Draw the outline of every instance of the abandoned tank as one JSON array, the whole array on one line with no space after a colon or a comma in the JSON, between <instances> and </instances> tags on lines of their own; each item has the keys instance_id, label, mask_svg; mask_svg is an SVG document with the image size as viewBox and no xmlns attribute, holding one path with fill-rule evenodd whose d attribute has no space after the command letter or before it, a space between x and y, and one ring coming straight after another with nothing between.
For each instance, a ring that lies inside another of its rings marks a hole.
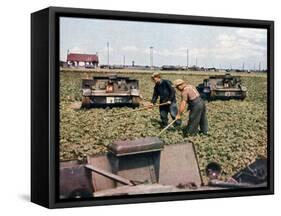
<instances>
[{"instance_id":1,"label":"abandoned tank","mask_svg":"<svg viewBox=\"0 0 281 216\"><path fill-rule=\"evenodd\" d=\"M191 142L176 143L171 145L164 145L163 141L156 137L145 137L132 140L117 140L109 145L107 153L94 155L88 155L86 161L82 162L74 161L60 161L60 199L70 199L113 196L177 192L183 192L242 188L266 187L267 183L267 158L259 159L245 168L239 171L227 181L223 181L219 180L221 169L220 165L213 162L209 163L206 168L206 173L209 178L209 182L205 185L202 179L198 164L198 160L193 143Z\"/></svg>"},{"instance_id":2,"label":"abandoned tank","mask_svg":"<svg viewBox=\"0 0 281 216\"><path fill-rule=\"evenodd\" d=\"M233 75L227 73L227 74L223 75L219 75L211 76L207 79L204 79L203 83L199 84L197 88L203 98L208 100L223 99L239 99L243 100L246 98L247 94L247 89L244 85L243 87L241 80L239 76L231 76Z\"/></svg>"},{"instance_id":3,"label":"abandoned tank","mask_svg":"<svg viewBox=\"0 0 281 216\"><path fill-rule=\"evenodd\" d=\"M120 76L114 75L107 76L94 76L93 79L82 79L82 108L101 107L112 107L121 106L138 107L140 104L141 94L140 96L139 84L138 80L127 77Z\"/></svg>"}]
</instances>

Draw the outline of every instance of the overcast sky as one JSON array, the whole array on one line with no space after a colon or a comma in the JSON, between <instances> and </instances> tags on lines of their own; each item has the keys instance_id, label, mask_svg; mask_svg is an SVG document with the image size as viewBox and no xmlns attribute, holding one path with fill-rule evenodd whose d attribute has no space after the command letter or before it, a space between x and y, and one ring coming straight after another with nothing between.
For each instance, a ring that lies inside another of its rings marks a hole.
<instances>
[{"instance_id":1,"label":"overcast sky","mask_svg":"<svg viewBox=\"0 0 281 216\"><path fill-rule=\"evenodd\" d=\"M179 65L186 66L187 62L187 48L189 51L189 65L195 65L197 60L197 65L201 67L232 68L241 69L244 61L245 69L258 69L260 62L262 70L267 68L267 29L262 29L207 26L175 24L109 20L78 18L60 18L60 60L66 61L67 49L71 52L93 54L98 53L100 64L107 64L107 42L109 42L110 58L110 64L122 65L124 56L127 64L131 64L134 59L136 65L150 65L150 51L149 47L153 45L153 65L159 66L166 65Z\"/></svg>"}]
</instances>

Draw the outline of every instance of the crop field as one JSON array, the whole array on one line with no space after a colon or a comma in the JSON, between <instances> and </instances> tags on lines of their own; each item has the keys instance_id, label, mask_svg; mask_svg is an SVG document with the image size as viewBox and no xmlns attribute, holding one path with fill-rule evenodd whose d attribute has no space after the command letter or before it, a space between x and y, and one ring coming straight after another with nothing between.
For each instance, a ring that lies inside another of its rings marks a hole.
<instances>
[{"instance_id":1,"label":"crop field","mask_svg":"<svg viewBox=\"0 0 281 216\"><path fill-rule=\"evenodd\" d=\"M222 178L225 179L231 176L239 170L252 162L261 155L266 157L267 151L267 79L266 74L239 74L243 83L248 89L248 96L244 101L236 100L206 102L209 125L209 136L199 135L183 138L182 132L181 128L177 129L173 127L162 134L161 138L166 145L178 143L188 140L193 142L195 146L201 172L204 180L205 178L205 166L210 162L214 161L221 164L223 171ZM158 108L151 110L140 111L117 116L110 116L110 114L131 110L131 108L93 109L76 109L72 106L81 100L81 79L90 78L94 75L101 74L101 72L61 71L60 74L60 161L74 159L83 160L87 155L91 155L107 151L105 147L114 140L127 139L131 139L148 136L157 136L161 129L159 125L160 118ZM150 73L137 72L133 73L128 72L124 75L139 79L141 93L146 101L150 101L152 95L154 84L150 79ZM163 74L162 78L172 80L179 78L186 80L195 86L202 82L204 78L208 78L209 74L201 72L175 73L170 72ZM188 114L186 111L183 124L186 124ZM179 92L177 92L178 102L180 97Z\"/></svg>"}]
</instances>

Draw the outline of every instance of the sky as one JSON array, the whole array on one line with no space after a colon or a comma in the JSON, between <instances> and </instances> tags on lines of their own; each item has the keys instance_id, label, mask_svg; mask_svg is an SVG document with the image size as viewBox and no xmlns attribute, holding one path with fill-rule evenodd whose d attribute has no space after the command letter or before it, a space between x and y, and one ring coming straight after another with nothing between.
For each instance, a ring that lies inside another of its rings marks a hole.
<instances>
[{"instance_id":1,"label":"sky","mask_svg":"<svg viewBox=\"0 0 281 216\"><path fill-rule=\"evenodd\" d=\"M74 53L94 54L98 53L100 64L107 64L108 58L108 51L107 42L109 45L109 64L122 65L125 59L125 65L131 65L133 60L136 65L150 65L150 47L153 47L153 66L172 65L177 65L186 66L188 61L189 66L196 65L200 67L212 67L230 69L242 69L244 63L244 69L259 69L259 64L262 70L267 68L267 29L262 29L195 25L127 21L98 19L60 17L60 60L66 61L67 52Z\"/></svg>"}]
</instances>

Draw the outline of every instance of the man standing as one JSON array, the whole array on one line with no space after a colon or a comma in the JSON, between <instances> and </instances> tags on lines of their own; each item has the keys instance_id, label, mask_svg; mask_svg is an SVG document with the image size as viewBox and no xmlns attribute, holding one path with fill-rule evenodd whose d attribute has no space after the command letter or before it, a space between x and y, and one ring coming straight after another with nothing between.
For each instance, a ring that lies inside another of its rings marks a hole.
<instances>
[{"instance_id":1,"label":"man standing","mask_svg":"<svg viewBox=\"0 0 281 216\"><path fill-rule=\"evenodd\" d=\"M178 112L176 101L175 90L172 85L172 83L168 80L161 79L160 73L156 72L150 77L155 84L154 90L151 102L152 104L156 104L158 97L160 97L160 104L164 103L168 103L165 105L159 106L160 116L162 123L161 127L166 127L168 124L168 114L169 112L173 120L174 119L175 119ZM175 122L175 126L180 126L181 124L181 120L179 119Z\"/></svg>"},{"instance_id":2,"label":"man standing","mask_svg":"<svg viewBox=\"0 0 281 216\"><path fill-rule=\"evenodd\" d=\"M207 119L205 102L202 100L199 93L195 87L187 83L181 79L176 79L173 83L176 89L180 91L182 97L179 108L179 111L176 117L177 119L181 119L181 115L184 111L187 104L188 104L188 109L190 110L188 123L186 128L185 128L184 132L184 136L197 134L200 125L200 129L199 133L203 133L203 134L207 135L208 129L208 123Z\"/></svg>"}]
</instances>

